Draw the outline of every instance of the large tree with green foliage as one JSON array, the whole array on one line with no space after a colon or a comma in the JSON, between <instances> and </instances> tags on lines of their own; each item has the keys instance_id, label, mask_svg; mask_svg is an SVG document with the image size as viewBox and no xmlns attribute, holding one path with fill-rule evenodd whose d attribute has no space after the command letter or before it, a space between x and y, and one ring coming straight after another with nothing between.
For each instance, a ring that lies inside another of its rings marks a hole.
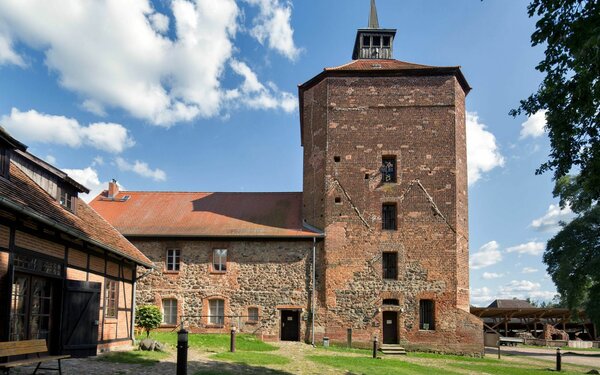
<instances>
[{"instance_id":1,"label":"large tree with green foliage","mask_svg":"<svg viewBox=\"0 0 600 375\"><path fill-rule=\"evenodd\" d=\"M536 174L553 171L555 184L554 195L559 198L562 207L569 205L580 216L571 223L563 226L562 230L548 243L544 259L549 272L568 306L574 309L584 307L589 315L595 322L600 323L600 271L599 228L598 224L600 191L600 130L598 125L600 118L600 0L533 0L528 7L529 17L540 17L531 38L533 45L545 45L545 57L536 68L546 76L536 92L521 102L519 108L510 112L514 116L521 114L532 115L540 111L546 111L547 128L551 145L550 158L537 169Z\"/></svg>"}]
</instances>

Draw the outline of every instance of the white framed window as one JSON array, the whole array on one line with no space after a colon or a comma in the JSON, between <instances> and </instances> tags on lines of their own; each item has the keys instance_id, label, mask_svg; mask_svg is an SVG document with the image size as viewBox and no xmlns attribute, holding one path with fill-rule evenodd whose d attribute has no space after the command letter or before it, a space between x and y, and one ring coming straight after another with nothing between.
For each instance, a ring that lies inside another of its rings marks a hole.
<instances>
[{"instance_id":1,"label":"white framed window","mask_svg":"<svg viewBox=\"0 0 600 375\"><path fill-rule=\"evenodd\" d=\"M180 264L181 250L179 249L168 249L167 251L167 255L166 270L169 271L179 271L180 269Z\"/></svg>"},{"instance_id":2,"label":"white framed window","mask_svg":"<svg viewBox=\"0 0 600 375\"><path fill-rule=\"evenodd\" d=\"M209 301L209 323L216 325L224 325L224 299L213 299Z\"/></svg>"},{"instance_id":3,"label":"white framed window","mask_svg":"<svg viewBox=\"0 0 600 375\"><path fill-rule=\"evenodd\" d=\"M259 309L256 307L249 307L248 310L248 321L251 322L258 322L259 316Z\"/></svg>"},{"instance_id":4,"label":"white framed window","mask_svg":"<svg viewBox=\"0 0 600 375\"><path fill-rule=\"evenodd\" d=\"M213 252L213 270L217 272L225 272L227 268L227 249L214 249Z\"/></svg>"},{"instance_id":5,"label":"white framed window","mask_svg":"<svg viewBox=\"0 0 600 375\"><path fill-rule=\"evenodd\" d=\"M163 315L163 324L173 325L177 325L177 300L172 298L168 299L162 299Z\"/></svg>"}]
</instances>

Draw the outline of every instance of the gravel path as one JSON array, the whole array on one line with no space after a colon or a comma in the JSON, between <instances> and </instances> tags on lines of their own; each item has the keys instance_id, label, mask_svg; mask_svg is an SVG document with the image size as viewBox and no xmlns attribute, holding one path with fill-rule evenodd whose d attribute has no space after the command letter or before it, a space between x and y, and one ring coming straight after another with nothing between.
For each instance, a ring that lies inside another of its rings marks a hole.
<instances>
[{"instance_id":1,"label":"gravel path","mask_svg":"<svg viewBox=\"0 0 600 375\"><path fill-rule=\"evenodd\" d=\"M600 369L600 352L580 351L568 349L561 349L562 353L562 363L586 366L597 369ZM543 360L555 363L556 359L556 349L550 348L541 348L503 347L501 349L501 353L532 358L534 359ZM486 356L492 357L497 354L497 348L486 347Z\"/></svg>"}]
</instances>

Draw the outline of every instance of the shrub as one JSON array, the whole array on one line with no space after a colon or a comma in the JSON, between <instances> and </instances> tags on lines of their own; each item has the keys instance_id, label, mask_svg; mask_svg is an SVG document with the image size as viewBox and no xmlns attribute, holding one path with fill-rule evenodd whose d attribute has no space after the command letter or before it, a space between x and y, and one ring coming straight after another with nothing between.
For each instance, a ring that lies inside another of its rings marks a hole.
<instances>
[{"instance_id":1,"label":"shrub","mask_svg":"<svg viewBox=\"0 0 600 375\"><path fill-rule=\"evenodd\" d=\"M146 332L148 338L151 330L159 327L162 321L162 314L160 310L157 306L151 305L146 305L142 306L138 306L136 309L136 313L135 322L136 326L143 328Z\"/></svg>"}]
</instances>

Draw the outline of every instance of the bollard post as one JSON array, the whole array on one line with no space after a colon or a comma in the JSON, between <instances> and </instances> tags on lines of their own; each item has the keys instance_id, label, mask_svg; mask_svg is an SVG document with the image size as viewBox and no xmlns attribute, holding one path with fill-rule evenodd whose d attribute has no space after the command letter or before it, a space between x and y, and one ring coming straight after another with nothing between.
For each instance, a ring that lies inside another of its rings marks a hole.
<instances>
[{"instance_id":1,"label":"bollard post","mask_svg":"<svg viewBox=\"0 0 600 375\"><path fill-rule=\"evenodd\" d=\"M235 352L236 348L236 328L234 327L233 326L231 330L230 347L230 352Z\"/></svg>"},{"instance_id":2,"label":"bollard post","mask_svg":"<svg viewBox=\"0 0 600 375\"><path fill-rule=\"evenodd\" d=\"M556 370L557 372L561 372L561 353L560 348L557 348L556 357Z\"/></svg>"},{"instance_id":3,"label":"bollard post","mask_svg":"<svg viewBox=\"0 0 600 375\"><path fill-rule=\"evenodd\" d=\"M377 335L374 336L373 345L373 352L372 354L373 358L377 358L378 340L378 339Z\"/></svg>"},{"instance_id":4,"label":"bollard post","mask_svg":"<svg viewBox=\"0 0 600 375\"><path fill-rule=\"evenodd\" d=\"M348 348L351 348L352 346L352 328L348 328L347 331L347 344Z\"/></svg>"},{"instance_id":5,"label":"bollard post","mask_svg":"<svg viewBox=\"0 0 600 375\"><path fill-rule=\"evenodd\" d=\"M188 331L183 328L183 323L181 323L181 328L178 332L177 351L177 368L176 375L187 375L187 368L188 346Z\"/></svg>"}]
</instances>

